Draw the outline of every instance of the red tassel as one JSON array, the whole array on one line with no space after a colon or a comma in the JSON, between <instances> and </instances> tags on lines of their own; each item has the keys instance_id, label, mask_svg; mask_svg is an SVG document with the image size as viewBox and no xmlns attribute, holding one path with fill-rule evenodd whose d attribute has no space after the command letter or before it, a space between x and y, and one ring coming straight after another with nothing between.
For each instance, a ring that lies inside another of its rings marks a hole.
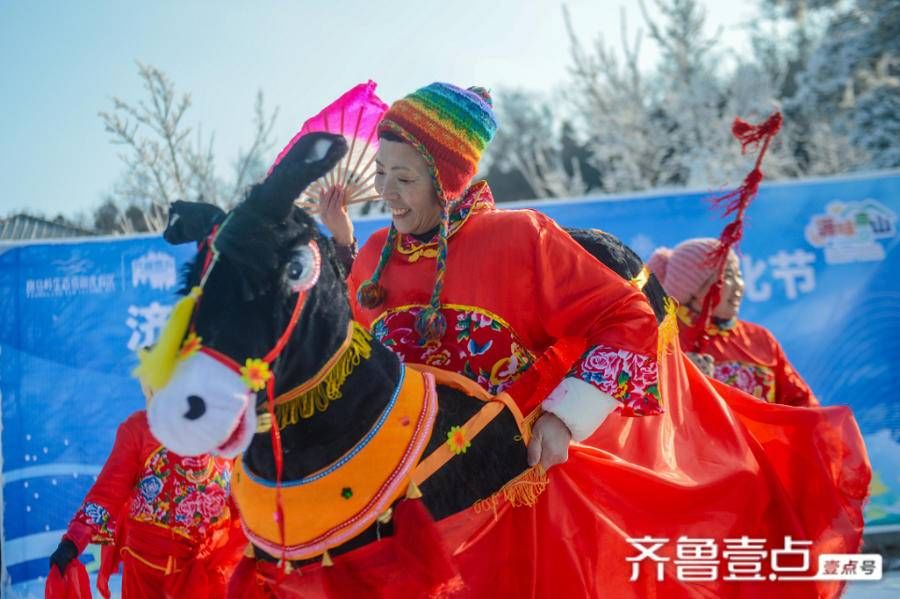
<instances>
[{"instance_id":1,"label":"red tassel","mask_svg":"<svg viewBox=\"0 0 900 599\"><path fill-rule=\"evenodd\" d=\"M720 243L717 248L709 253L706 259L705 264L717 271L726 262L729 251L742 237L743 231L743 221L741 220L727 224L720 235Z\"/></svg>"},{"instance_id":2,"label":"red tassel","mask_svg":"<svg viewBox=\"0 0 900 599\"><path fill-rule=\"evenodd\" d=\"M277 525L282 553L279 563L279 571L277 579L277 584L281 585L286 575L287 562L286 553L286 542L285 519L282 492L283 460L283 454L280 431L275 411L274 396L275 377L271 376L267 382L267 407L269 415L273 424L270 429L273 454L276 469L275 488L275 495L276 503L274 517Z\"/></svg>"},{"instance_id":3,"label":"red tassel","mask_svg":"<svg viewBox=\"0 0 900 599\"><path fill-rule=\"evenodd\" d=\"M756 166L747 176L739 188L722 196L713 199L712 202L715 206L720 207L724 205L725 209L725 216L735 213L748 204L757 193L763 177L761 170Z\"/></svg>"},{"instance_id":4,"label":"red tassel","mask_svg":"<svg viewBox=\"0 0 900 599\"><path fill-rule=\"evenodd\" d=\"M434 598L451 597L463 589L463 581L451 557L433 520L421 499L404 499L395 505L393 515L395 528L394 539L397 552L403 567L415 572L429 590L428 596Z\"/></svg>"},{"instance_id":5,"label":"red tassel","mask_svg":"<svg viewBox=\"0 0 900 599\"><path fill-rule=\"evenodd\" d=\"M762 123L758 125L753 125L739 118L735 118L732 127L732 134L742 143L742 153L745 152L750 145L755 144L764 139L770 139L778 133L783 123L783 118L780 112L775 112Z\"/></svg>"},{"instance_id":6,"label":"red tassel","mask_svg":"<svg viewBox=\"0 0 900 599\"><path fill-rule=\"evenodd\" d=\"M736 117L732 125L732 133L741 143L743 153L752 145L763 142L754 166L745 178L740 187L711 201L716 206L725 208L724 216L735 214L734 220L725 226L720 236L720 244L707 258L707 264L715 269L718 274L717 279L703 299L701 312L695 324L687 335L690 341L686 346L692 351L700 351L706 339L705 332L712 314L720 299L728 253L742 239L744 216L747 208L757 194L763 177L761 164L772 140L782 127L783 119L780 112L775 112L761 124L753 125Z\"/></svg>"}]
</instances>

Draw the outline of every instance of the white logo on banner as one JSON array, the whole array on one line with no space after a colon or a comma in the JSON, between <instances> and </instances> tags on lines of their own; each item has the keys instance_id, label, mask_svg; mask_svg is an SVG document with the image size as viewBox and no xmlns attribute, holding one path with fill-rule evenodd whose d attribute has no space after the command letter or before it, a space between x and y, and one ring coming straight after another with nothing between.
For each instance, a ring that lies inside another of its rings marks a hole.
<instances>
[{"instance_id":1,"label":"white logo on banner","mask_svg":"<svg viewBox=\"0 0 900 599\"><path fill-rule=\"evenodd\" d=\"M116 273L102 273L91 275L75 275L60 277L49 277L34 279L26 279L25 284L25 292L26 298L52 298L67 297L90 294L108 294L116 291Z\"/></svg>"},{"instance_id":2,"label":"white logo on banner","mask_svg":"<svg viewBox=\"0 0 900 599\"><path fill-rule=\"evenodd\" d=\"M853 262L880 261L885 259L885 249L878 241L894 238L896 234L897 215L881 203L873 199L867 199L861 202L832 202L827 205L825 214L814 215L805 228L805 238L814 247L823 249L826 264L841 264Z\"/></svg>"},{"instance_id":3,"label":"white logo on banner","mask_svg":"<svg viewBox=\"0 0 900 599\"><path fill-rule=\"evenodd\" d=\"M132 330L132 334L127 344L128 348L133 351L151 345L156 342L161 330L166 323L172 308L170 305L162 305L157 302L153 302L147 306L130 305L128 309L128 317L125 324Z\"/></svg>"},{"instance_id":4,"label":"white logo on banner","mask_svg":"<svg viewBox=\"0 0 900 599\"><path fill-rule=\"evenodd\" d=\"M771 278L780 281L786 299L795 300L801 295L813 292L817 286L814 267L816 260L816 254L800 249L789 251L781 250L765 259L756 259L748 253L741 258L741 268L745 283L744 292L748 300L755 302L764 302L771 299L773 292L773 283L765 280L765 275L769 274Z\"/></svg>"},{"instance_id":5,"label":"white logo on banner","mask_svg":"<svg viewBox=\"0 0 900 599\"><path fill-rule=\"evenodd\" d=\"M142 285L149 285L153 289L161 289L168 290L175 286L177 277L175 260L172 255L162 252L151 251L132 261L131 266L133 288Z\"/></svg>"},{"instance_id":6,"label":"white logo on banner","mask_svg":"<svg viewBox=\"0 0 900 599\"><path fill-rule=\"evenodd\" d=\"M55 276L50 276L25 279L25 297L29 299L42 298L55 298L107 294L115 292L117 288L116 282L117 276L115 272L104 272L89 274L96 269L94 262L83 257L79 251L73 251L68 257L54 260L50 262L56 272Z\"/></svg>"},{"instance_id":7,"label":"white logo on banner","mask_svg":"<svg viewBox=\"0 0 900 599\"><path fill-rule=\"evenodd\" d=\"M88 259L82 258L80 252L75 251L67 258L54 260L50 263L59 271L66 276L73 276L86 274L94 267L94 263Z\"/></svg>"}]
</instances>

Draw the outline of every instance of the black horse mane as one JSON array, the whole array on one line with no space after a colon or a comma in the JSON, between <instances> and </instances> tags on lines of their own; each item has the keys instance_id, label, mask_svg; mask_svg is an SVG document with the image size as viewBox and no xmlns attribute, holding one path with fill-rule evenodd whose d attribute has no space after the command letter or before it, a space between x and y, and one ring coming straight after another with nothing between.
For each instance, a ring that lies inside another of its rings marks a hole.
<instances>
[{"instance_id":1,"label":"black horse mane","mask_svg":"<svg viewBox=\"0 0 900 599\"><path fill-rule=\"evenodd\" d=\"M639 255L612 234L596 229L566 228L566 230L575 241L596 258L623 278L629 280L638 275L645 265ZM652 273L642 290L649 302L659 323L666 315L665 308L665 300L668 296L656 277Z\"/></svg>"}]
</instances>

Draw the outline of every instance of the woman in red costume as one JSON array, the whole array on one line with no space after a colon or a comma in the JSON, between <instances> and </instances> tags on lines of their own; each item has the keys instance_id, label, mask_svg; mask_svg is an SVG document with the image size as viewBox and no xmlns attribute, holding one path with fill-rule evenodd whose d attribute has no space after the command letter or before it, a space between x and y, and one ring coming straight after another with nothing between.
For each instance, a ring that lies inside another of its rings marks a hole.
<instances>
[{"instance_id":1,"label":"woman in red costume","mask_svg":"<svg viewBox=\"0 0 900 599\"><path fill-rule=\"evenodd\" d=\"M494 394L505 390L552 345L562 338L577 338L585 350L573 368L542 402L543 414L536 422L529 458L547 467L565 460L570 441L586 439L613 410L629 416L659 414L656 355L656 320L645 296L588 253L550 219L533 210L497 210L487 182L473 182L480 158L497 127L489 94L482 88L463 89L446 83L433 83L394 103L380 122L375 187L392 211L392 225L375 233L354 257L352 224L337 192L324 203L323 218L352 267L348 281L355 317L407 363L427 364L463 374Z\"/></svg>"},{"instance_id":2,"label":"woman in red costume","mask_svg":"<svg viewBox=\"0 0 900 599\"><path fill-rule=\"evenodd\" d=\"M820 405L813 393L788 360L781 346L772 334L763 327L738 318L744 285L737 255L731 250L728 256L720 302L713 312L711 321L691 358L710 376L767 402L807 407ZM677 315L683 324L682 332L690 330L701 311L700 303L712 285L716 276L715 270L709 263L708 257L720 245L717 239L697 238L684 241L673 249L659 248L647 263L669 295L678 300L681 305ZM684 345L687 340L683 336L681 340Z\"/></svg>"},{"instance_id":3,"label":"woman in red costume","mask_svg":"<svg viewBox=\"0 0 900 599\"><path fill-rule=\"evenodd\" d=\"M229 495L232 466L231 460L210 456L181 457L164 448L150 433L145 410L133 414L119 426L111 454L50 559L47 597L83 597L73 587L87 579L77 558L90 542L104 545L97 585L103 597L110 597L108 578L123 564L122 597L126 599L204 597L224 597L229 577L247 543Z\"/></svg>"}]
</instances>

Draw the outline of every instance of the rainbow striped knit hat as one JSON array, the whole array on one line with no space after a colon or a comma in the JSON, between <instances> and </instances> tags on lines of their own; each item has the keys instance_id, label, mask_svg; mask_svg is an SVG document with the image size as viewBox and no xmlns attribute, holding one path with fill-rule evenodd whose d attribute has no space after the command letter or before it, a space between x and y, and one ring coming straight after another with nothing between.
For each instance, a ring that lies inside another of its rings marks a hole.
<instances>
[{"instance_id":1,"label":"rainbow striped knit hat","mask_svg":"<svg viewBox=\"0 0 900 599\"><path fill-rule=\"evenodd\" d=\"M447 83L436 82L420 89L395 102L385 114L378 128L378 133L393 132L417 149L429 165L439 200L445 204L460 197L476 173L481 156L497 130L497 122L493 113L491 99L486 89L478 87L463 89Z\"/></svg>"},{"instance_id":2,"label":"rainbow striped knit hat","mask_svg":"<svg viewBox=\"0 0 900 599\"><path fill-rule=\"evenodd\" d=\"M450 204L462 197L476 173L481 156L498 128L488 91L479 87L464 89L450 84L435 82L395 102L385 114L378 128L379 134L390 132L400 137L416 149L426 161L430 170L437 197L443 208L436 260L436 277L429 305L420 312L416 320L416 330L425 342L439 340L446 333L446 321L442 313L440 300L446 268L449 225ZM392 224L376 268L369 280L363 282L357 292L358 301L366 308L373 308L383 303L387 292L379 282L381 275L389 260L398 234L396 229Z\"/></svg>"}]
</instances>

